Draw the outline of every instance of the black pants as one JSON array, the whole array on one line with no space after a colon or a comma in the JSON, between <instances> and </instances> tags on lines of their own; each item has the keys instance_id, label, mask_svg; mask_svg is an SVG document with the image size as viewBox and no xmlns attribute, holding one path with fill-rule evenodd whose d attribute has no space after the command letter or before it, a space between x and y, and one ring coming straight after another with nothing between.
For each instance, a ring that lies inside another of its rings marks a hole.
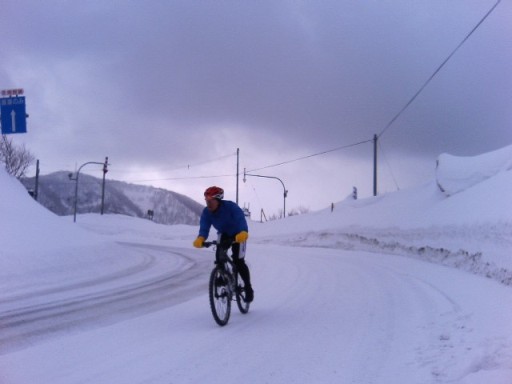
<instances>
[{"instance_id":1,"label":"black pants","mask_svg":"<svg viewBox=\"0 0 512 384\"><path fill-rule=\"evenodd\" d=\"M232 256L233 262L236 268L246 287L251 287L250 274L249 268L245 262L245 257L240 258L240 243L233 242L234 238L228 235L222 234L220 238L220 242L221 246L227 248L231 247L232 252Z\"/></svg>"}]
</instances>

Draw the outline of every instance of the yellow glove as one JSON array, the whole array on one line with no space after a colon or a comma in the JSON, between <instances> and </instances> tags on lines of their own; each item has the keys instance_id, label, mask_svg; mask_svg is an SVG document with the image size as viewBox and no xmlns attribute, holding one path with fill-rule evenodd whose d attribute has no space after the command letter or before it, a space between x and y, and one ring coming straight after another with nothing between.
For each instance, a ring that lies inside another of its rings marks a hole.
<instances>
[{"instance_id":1,"label":"yellow glove","mask_svg":"<svg viewBox=\"0 0 512 384\"><path fill-rule=\"evenodd\" d=\"M201 236L199 236L194 240L193 245L194 247L198 248L202 248L205 240L205 238Z\"/></svg>"},{"instance_id":2,"label":"yellow glove","mask_svg":"<svg viewBox=\"0 0 512 384\"><path fill-rule=\"evenodd\" d=\"M239 243L243 243L246 242L249 236L248 232L244 231L242 231L236 235L235 238L235 242Z\"/></svg>"}]
</instances>

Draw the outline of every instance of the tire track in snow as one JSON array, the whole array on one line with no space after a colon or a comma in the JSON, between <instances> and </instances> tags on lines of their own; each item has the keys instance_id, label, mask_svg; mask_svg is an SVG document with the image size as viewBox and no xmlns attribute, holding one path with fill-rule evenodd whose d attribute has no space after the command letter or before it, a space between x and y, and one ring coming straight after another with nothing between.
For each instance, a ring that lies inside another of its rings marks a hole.
<instances>
[{"instance_id":1,"label":"tire track in snow","mask_svg":"<svg viewBox=\"0 0 512 384\"><path fill-rule=\"evenodd\" d=\"M0 355L52 337L58 334L71 332L80 329L88 329L110 324L154 311L183 302L204 292L211 263L211 259L199 260L193 258L176 248L149 245L124 243L122 245L142 256L141 263L121 271L98 278L36 292L20 294L0 301ZM169 258L170 255L179 258L179 268L170 270L165 268L166 264L161 261Z\"/></svg>"}]
</instances>

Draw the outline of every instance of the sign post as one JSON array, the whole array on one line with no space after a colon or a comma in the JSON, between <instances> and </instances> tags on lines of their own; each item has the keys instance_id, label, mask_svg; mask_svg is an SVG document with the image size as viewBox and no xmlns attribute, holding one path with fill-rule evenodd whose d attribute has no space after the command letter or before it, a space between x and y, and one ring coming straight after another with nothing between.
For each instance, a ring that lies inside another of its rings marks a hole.
<instances>
[{"instance_id":1,"label":"sign post","mask_svg":"<svg viewBox=\"0 0 512 384\"><path fill-rule=\"evenodd\" d=\"M5 97L0 98L0 112L1 130L2 134L26 133L26 120L27 116L26 111L25 97L19 95L23 94L23 89L14 89L10 90L2 90L0 95L8 97Z\"/></svg>"}]
</instances>

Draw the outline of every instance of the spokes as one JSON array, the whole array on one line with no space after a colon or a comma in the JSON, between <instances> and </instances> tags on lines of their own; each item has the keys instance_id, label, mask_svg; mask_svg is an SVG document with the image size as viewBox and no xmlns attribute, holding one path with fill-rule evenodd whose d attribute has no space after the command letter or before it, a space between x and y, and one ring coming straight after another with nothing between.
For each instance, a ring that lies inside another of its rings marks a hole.
<instances>
[{"instance_id":1,"label":"spokes","mask_svg":"<svg viewBox=\"0 0 512 384\"><path fill-rule=\"evenodd\" d=\"M228 285L227 279L223 271L216 268L212 271L210 279L209 295L210 297L210 305L214 319L220 326L226 325L230 317L231 303L231 296Z\"/></svg>"},{"instance_id":2,"label":"spokes","mask_svg":"<svg viewBox=\"0 0 512 384\"><path fill-rule=\"evenodd\" d=\"M227 309L227 300L226 296L222 297L219 297L219 299L216 299L215 304L215 311L216 311L219 318L223 319L226 317Z\"/></svg>"},{"instance_id":3,"label":"spokes","mask_svg":"<svg viewBox=\"0 0 512 384\"><path fill-rule=\"evenodd\" d=\"M250 303L249 303L245 301L246 295L245 286L243 281L240 276L241 275L237 275L236 299L238 307L241 313L246 314L249 310Z\"/></svg>"}]
</instances>

